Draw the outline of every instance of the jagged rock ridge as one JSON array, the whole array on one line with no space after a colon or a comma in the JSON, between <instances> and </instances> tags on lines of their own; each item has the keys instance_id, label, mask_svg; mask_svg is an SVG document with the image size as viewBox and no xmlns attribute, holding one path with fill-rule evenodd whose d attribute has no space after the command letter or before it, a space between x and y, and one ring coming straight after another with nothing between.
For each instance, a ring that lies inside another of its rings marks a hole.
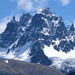
<instances>
[{"instance_id":1,"label":"jagged rock ridge","mask_svg":"<svg viewBox=\"0 0 75 75\"><path fill-rule=\"evenodd\" d=\"M25 14L22 15L19 21L16 21L14 16L13 18L7 25L7 27L4 32L0 35L0 57L2 58L17 59L29 62L37 63L47 65L52 65L52 67L56 66L52 63L56 63L52 60L55 60L56 62L55 57L60 60L61 59L66 59L71 57L72 55L72 51L75 51L75 26L73 23L72 25L69 30L65 25L61 16L57 16L55 13L51 12L49 8L45 8L43 9L42 9L37 12L36 12L32 17L29 13ZM73 54L73 58L75 57Z\"/></svg>"}]
</instances>

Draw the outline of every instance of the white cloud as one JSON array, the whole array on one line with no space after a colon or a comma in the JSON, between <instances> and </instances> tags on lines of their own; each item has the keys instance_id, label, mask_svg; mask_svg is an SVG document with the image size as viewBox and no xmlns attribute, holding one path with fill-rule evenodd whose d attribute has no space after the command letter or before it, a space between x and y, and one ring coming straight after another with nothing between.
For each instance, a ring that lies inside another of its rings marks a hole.
<instances>
[{"instance_id":1,"label":"white cloud","mask_svg":"<svg viewBox=\"0 0 75 75\"><path fill-rule=\"evenodd\" d=\"M4 33L5 28L6 30L7 23L11 20L12 16L10 16L3 18L0 22L0 35L3 31Z\"/></svg>"},{"instance_id":2,"label":"white cloud","mask_svg":"<svg viewBox=\"0 0 75 75\"><path fill-rule=\"evenodd\" d=\"M40 9L41 8L42 8L47 5L47 4L49 0L9 0L13 2L14 1L18 2L17 3L18 9L21 10L21 9L27 11L27 12Z\"/></svg>"},{"instance_id":3,"label":"white cloud","mask_svg":"<svg viewBox=\"0 0 75 75\"><path fill-rule=\"evenodd\" d=\"M65 6L69 4L71 0L60 0L63 6Z\"/></svg>"},{"instance_id":4,"label":"white cloud","mask_svg":"<svg viewBox=\"0 0 75 75\"><path fill-rule=\"evenodd\" d=\"M54 1L61 2L63 6L65 6L69 4L71 0L9 0L13 2L13 1L17 2L17 6L19 10L24 10L28 12L30 11L37 10L46 6L47 7L49 3L49 2Z\"/></svg>"},{"instance_id":5,"label":"white cloud","mask_svg":"<svg viewBox=\"0 0 75 75\"><path fill-rule=\"evenodd\" d=\"M31 11L33 8L33 2L30 0L18 0L18 8L21 9L28 11Z\"/></svg>"}]
</instances>

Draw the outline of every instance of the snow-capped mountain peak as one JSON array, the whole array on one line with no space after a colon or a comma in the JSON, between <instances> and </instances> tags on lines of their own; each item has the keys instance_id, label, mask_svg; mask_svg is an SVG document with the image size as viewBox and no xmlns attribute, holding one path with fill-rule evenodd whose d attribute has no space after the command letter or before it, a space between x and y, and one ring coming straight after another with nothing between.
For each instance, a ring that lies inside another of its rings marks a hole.
<instances>
[{"instance_id":1,"label":"snow-capped mountain peak","mask_svg":"<svg viewBox=\"0 0 75 75\"><path fill-rule=\"evenodd\" d=\"M0 36L0 57L4 58L8 58L11 59L9 58L18 59L24 61L36 63L47 65L53 65L54 68L55 64L57 65L58 61L60 61L60 59L63 61L69 58L74 58L74 53L72 56L72 54L75 50L75 27L73 23L71 27L67 31L67 27L65 25L61 16L58 16L48 8L44 8L38 11L32 16L28 13L21 16L19 21L16 21L14 16L13 18L7 25L7 27L5 31ZM58 60L55 59L57 58ZM67 64L66 61L65 63ZM62 67L62 62L61 65Z\"/></svg>"},{"instance_id":2,"label":"snow-capped mountain peak","mask_svg":"<svg viewBox=\"0 0 75 75\"><path fill-rule=\"evenodd\" d=\"M50 8L45 8L38 10L37 13L40 14L42 13L46 15L50 13Z\"/></svg>"}]
</instances>

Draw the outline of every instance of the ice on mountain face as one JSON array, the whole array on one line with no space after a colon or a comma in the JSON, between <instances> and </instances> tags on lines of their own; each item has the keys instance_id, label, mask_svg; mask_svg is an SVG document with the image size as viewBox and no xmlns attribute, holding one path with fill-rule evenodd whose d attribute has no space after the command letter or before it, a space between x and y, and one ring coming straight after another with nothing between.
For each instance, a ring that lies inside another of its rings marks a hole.
<instances>
[{"instance_id":1,"label":"ice on mountain face","mask_svg":"<svg viewBox=\"0 0 75 75\"><path fill-rule=\"evenodd\" d=\"M56 16L56 14L54 13L52 13L52 16Z\"/></svg>"},{"instance_id":2,"label":"ice on mountain face","mask_svg":"<svg viewBox=\"0 0 75 75\"><path fill-rule=\"evenodd\" d=\"M60 41L60 40L57 39L56 41L54 40L51 42L55 42L55 45L59 45Z\"/></svg>"},{"instance_id":3,"label":"ice on mountain face","mask_svg":"<svg viewBox=\"0 0 75 75\"><path fill-rule=\"evenodd\" d=\"M29 49L24 52L25 53L20 54L18 58L15 58L22 61L24 61L30 62L31 60L30 59L29 52L30 54L30 49Z\"/></svg>"},{"instance_id":4,"label":"ice on mountain face","mask_svg":"<svg viewBox=\"0 0 75 75\"><path fill-rule=\"evenodd\" d=\"M19 40L18 38L10 47L10 49L15 45L16 46Z\"/></svg>"},{"instance_id":5,"label":"ice on mountain face","mask_svg":"<svg viewBox=\"0 0 75 75\"><path fill-rule=\"evenodd\" d=\"M52 45L49 46L51 47L47 47L46 44L44 49L45 50L43 50L45 54L48 58L55 57L62 59L75 58L75 47L74 50L69 51L71 52L66 53L61 50L60 51L56 51Z\"/></svg>"},{"instance_id":6,"label":"ice on mountain face","mask_svg":"<svg viewBox=\"0 0 75 75\"><path fill-rule=\"evenodd\" d=\"M25 29L26 28L22 28L23 32Z\"/></svg>"},{"instance_id":7,"label":"ice on mountain face","mask_svg":"<svg viewBox=\"0 0 75 75\"><path fill-rule=\"evenodd\" d=\"M45 35L49 35L47 36L51 35L49 33L49 29L43 27L43 30L39 32Z\"/></svg>"},{"instance_id":8,"label":"ice on mountain face","mask_svg":"<svg viewBox=\"0 0 75 75\"><path fill-rule=\"evenodd\" d=\"M66 36L64 40L68 42L71 41L73 42L74 40L74 36L70 36L72 35L68 36L69 37ZM62 40L63 40L63 39L62 38Z\"/></svg>"},{"instance_id":9,"label":"ice on mountain face","mask_svg":"<svg viewBox=\"0 0 75 75\"><path fill-rule=\"evenodd\" d=\"M30 42L28 42L25 45L19 48L19 47L15 49L14 55L15 54L15 59L17 59L17 60L21 60L21 61L27 61L27 62L30 62L30 56L29 56L29 53L30 53L30 47L31 47L31 44L32 42L30 41ZM20 49L20 50L19 49ZM18 50L19 50L19 51Z\"/></svg>"},{"instance_id":10,"label":"ice on mountain face","mask_svg":"<svg viewBox=\"0 0 75 75\"><path fill-rule=\"evenodd\" d=\"M56 51L52 45L50 47L45 46L44 50L43 50L45 54L48 58L51 58L51 57L58 57L64 59L66 57L64 56L67 53L61 51L59 52L59 51ZM62 54L63 54L63 55ZM62 55L62 56L61 56Z\"/></svg>"},{"instance_id":11,"label":"ice on mountain face","mask_svg":"<svg viewBox=\"0 0 75 75\"><path fill-rule=\"evenodd\" d=\"M7 55L7 52L2 51L1 53L0 51L0 56L1 58L12 59L17 59L18 60L30 62L30 56L29 58L30 49L29 49L31 46L31 42L28 43L24 46L22 47L20 51L16 52L16 50L12 52L11 50Z\"/></svg>"},{"instance_id":12,"label":"ice on mountain face","mask_svg":"<svg viewBox=\"0 0 75 75\"><path fill-rule=\"evenodd\" d=\"M42 18L47 24L49 27L49 23L48 23L47 19L46 19L42 17Z\"/></svg>"},{"instance_id":13,"label":"ice on mountain face","mask_svg":"<svg viewBox=\"0 0 75 75\"><path fill-rule=\"evenodd\" d=\"M23 53L31 47L32 41L28 42L23 46L21 48L20 46L20 51L16 51L19 49L19 46L17 50L17 47L15 51L16 52L16 56L17 56Z\"/></svg>"},{"instance_id":14,"label":"ice on mountain face","mask_svg":"<svg viewBox=\"0 0 75 75\"><path fill-rule=\"evenodd\" d=\"M61 26L59 24L59 20L55 21L56 20L52 20L52 23L54 23L54 26Z\"/></svg>"},{"instance_id":15,"label":"ice on mountain face","mask_svg":"<svg viewBox=\"0 0 75 75\"><path fill-rule=\"evenodd\" d=\"M51 18L51 13L49 8L44 8L39 10L38 10L36 14L42 14L46 16L50 16ZM35 15L35 14L34 13L34 15Z\"/></svg>"},{"instance_id":16,"label":"ice on mountain face","mask_svg":"<svg viewBox=\"0 0 75 75\"><path fill-rule=\"evenodd\" d=\"M0 58L4 58L11 59L13 58L13 60L15 56L14 56L13 52L10 52L8 55L7 52L8 48L0 48Z\"/></svg>"},{"instance_id":17,"label":"ice on mountain face","mask_svg":"<svg viewBox=\"0 0 75 75\"><path fill-rule=\"evenodd\" d=\"M10 52L8 55L7 53L3 51L4 52L0 52L0 58L12 59L15 59L15 56L13 52Z\"/></svg>"},{"instance_id":18,"label":"ice on mountain face","mask_svg":"<svg viewBox=\"0 0 75 75\"><path fill-rule=\"evenodd\" d=\"M31 23L31 19L27 22L30 23Z\"/></svg>"},{"instance_id":19,"label":"ice on mountain face","mask_svg":"<svg viewBox=\"0 0 75 75\"><path fill-rule=\"evenodd\" d=\"M10 51L10 53L5 55L5 58L10 59L14 59L15 57L14 52Z\"/></svg>"}]
</instances>

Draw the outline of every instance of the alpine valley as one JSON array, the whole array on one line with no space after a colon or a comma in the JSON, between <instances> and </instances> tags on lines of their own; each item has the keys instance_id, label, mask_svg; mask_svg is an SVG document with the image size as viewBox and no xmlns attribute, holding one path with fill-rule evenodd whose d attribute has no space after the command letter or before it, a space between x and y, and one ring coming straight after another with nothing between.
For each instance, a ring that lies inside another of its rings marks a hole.
<instances>
[{"instance_id":1,"label":"alpine valley","mask_svg":"<svg viewBox=\"0 0 75 75\"><path fill-rule=\"evenodd\" d=\"M15 18L15 16L13 16L12 20L8 23L6 28L5 31L1 34L0 35L0 58L9 59L14 59L28 62L40 64L46 65L57 69L63 72L68 74L70 72L75 72L75 26L74 22L68 29L63 21L62 17L57 15L48 8L43 8L38 11L33 15L31 15L28 13L21 15L21 16L18 22Z\"/></svg>"}]
</instances>

